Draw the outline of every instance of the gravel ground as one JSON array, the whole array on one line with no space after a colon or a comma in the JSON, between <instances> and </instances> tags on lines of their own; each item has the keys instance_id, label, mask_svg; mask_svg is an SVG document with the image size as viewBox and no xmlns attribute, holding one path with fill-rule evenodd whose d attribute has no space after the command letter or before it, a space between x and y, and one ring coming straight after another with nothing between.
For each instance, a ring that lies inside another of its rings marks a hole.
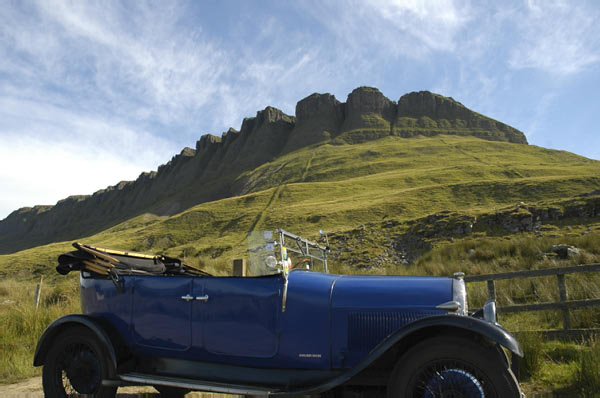
<instances>
[{"instance_id":1,"label":"gravel ground","mask_svg":"<svg viewBox=\"0 0 600 398\"><path fill-rule=\"evenodd\" d=\"M0 385L0 397L5 398L43 398L42 382L41 377L34 377L21 382L12 384ZM160 398L160 396L153 387L120 387L117 392L117 398ZM234 398L239 396L221 394L203 393L194 392L186 395L186 398Z\"/></svg>"}]
</instances>

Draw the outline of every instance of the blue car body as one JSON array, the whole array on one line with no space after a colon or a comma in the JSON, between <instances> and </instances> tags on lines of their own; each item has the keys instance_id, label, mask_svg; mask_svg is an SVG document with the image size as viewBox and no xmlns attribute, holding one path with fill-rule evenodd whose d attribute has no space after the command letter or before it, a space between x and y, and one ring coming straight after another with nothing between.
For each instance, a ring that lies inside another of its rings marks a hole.
<instances>
[{"instance_id":1,"label":"blue car body","mask_svg":"<svg viewBox=\"0 0 600 398\"><path fill-rule=\"evenodd\" d=\"M344 276L293 270L290 274L286 312L281 311L282 302L283 278L278 275L251 278L233 277L193 277L123 276L123 292L118 294L111 280L81 277L81 301L84 314L105 319L122 336L131 352L137 356L187 358L205 362L230 363L248 367L303 369L347 369L353 367L389 334L420 318L448 313L435 308L439 304L453 300L451 278L356 276ZM205 302L194 298L208 296ZM181 300L188 295L195 300Z\"/></svg>"},{"instance_id":2,"label":"blue car body","mask_svg":"<svg viewBox=\"0 0 600 398\"><path fill-rule=\"evenodd\" d=\"M466 295L462 277L366 276L346 276L302 270L257 277L217 277L201 275L182 275L122 274L117 279L82 270L80 279L82 312L58 319L45 330L36 349L34 365L47 365L52 355L52 346L61 334L75 327L89 331L99 343L107 370L102 375L102 387L141 384L177 388L181 391L196 390L244 394L281 395L316 394L351 386L371 387L385 391L391 385L390 377L399 372L402 357L423 342L458 337L473 344L482 344L503 369L509 367L502 346L517 355L523 354L515 339L492 319L469 316L457 300L466 306ZM471 390L481 391L474 376L451 367L444 374L461 375ZM427 383L437 386L441 381L432 379Z\"/></svg>"}]
</instances>

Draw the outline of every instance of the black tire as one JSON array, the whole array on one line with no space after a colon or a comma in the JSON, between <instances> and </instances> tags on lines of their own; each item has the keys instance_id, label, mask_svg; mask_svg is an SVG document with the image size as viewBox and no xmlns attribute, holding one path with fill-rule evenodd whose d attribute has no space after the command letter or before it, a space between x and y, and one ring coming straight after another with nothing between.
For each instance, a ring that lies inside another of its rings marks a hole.
<instances>
[{"instance_id":1,"label":"black tire","mask_svg":"<svg viewBox=\"0 0 600 398\"><path fill-rule=\"evenodd\" d=\"M180 388L167 386L154 386L154 387L160 394L161 398L183 398L186 394L190 392L192 390Z\"/></svg>"},{"instance_id":2,"label":"black tire","mask_svg":"<svg viewBox=\"0 0 600 398\"><path fill-rule=\"evenodd\" d=\"M91 397L98 398L114 398L118 387L108 387L100 385L102 380L108 378L108 364L104 348L89 329L82 327L69 329L57 336L46 356L42 377L45 398L65 398L73 393L86 394Z\"/></svg>"},{"instance_id":3,"label":"black tire","mask_svg":"<svg viewBox=\"0 0 600 398\"><path fill-rule=\"evenodd\" d=\"M426 340L416 345L405 353L399 360L392 373L388 385L388 398L435 398L452 397L475 398L521 398L520 391L517 380L511 371L492 348L485 348L477 342L467 339L451 337L441 337Z\"/></svg>"}]
</instances>

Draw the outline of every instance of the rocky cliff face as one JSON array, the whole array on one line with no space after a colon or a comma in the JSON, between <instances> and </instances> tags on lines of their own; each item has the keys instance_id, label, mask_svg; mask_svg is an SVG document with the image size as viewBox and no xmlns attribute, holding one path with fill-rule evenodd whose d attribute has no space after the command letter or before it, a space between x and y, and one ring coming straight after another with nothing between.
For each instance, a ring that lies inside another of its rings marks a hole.
<instances>
[{"instance_id":1,"label":"rocky cliff face","mask_svg":"<svg viewBox=\"0 0 600 398\"><path fill-rule=\"evenodd\" d=\"M334 136L338 135L340 127L344 120L344 104L339 102L332 94L319 94L315 93L297 103L296 108L296 123L288 141L283 151L285 153L313 144L330 140Z\"/></svg>"},{"instance_id":2,"label":"rocky cliff face","mask_svg":"<svg viewBox=\"0 0 600 398\"><path fill-rule=\"evenodd\" d=\"M298 102L294 118L273 107L267 107L254 117L244 119L240 130L230 129L219 137L211 135L202 136L194 149L186 148L155 172L143 173L135 181L123 182L88 196L69 197L52 206L39 206L17 210L0 222L0 253L8 253L42 244L73 239L98 232L127 219L146 212L162 215L171 215L197 204L240 194L242 188L234 183L239 175L281 155L306 146L324 142L341 143L362 142L391 135L405 137L441 134L471 135L484 139L526 144L526 138L520 131L472 111L452 99L425 91L406 94L396 102L389 100L377 88L361 87L351 92L344 104L329 94L313 94Z\"/></svg>"},{"instance_id":3,"label":"rocky cliff face","mask_svg":"<svg viewBox=\"0 0 600 398\"><path fill-rule=\"evenodd\" d=\"M395 135L408 137L419 134L428 135L446 133L461 135L470 135L489 140L504 141L515 143L527 144L525 136L519 131L507 125L484 116L470 110L460 103L452 99L425 91L408 93L401 97L398 102L397 112L393 129Z\"/></svg>"}]
</instances>

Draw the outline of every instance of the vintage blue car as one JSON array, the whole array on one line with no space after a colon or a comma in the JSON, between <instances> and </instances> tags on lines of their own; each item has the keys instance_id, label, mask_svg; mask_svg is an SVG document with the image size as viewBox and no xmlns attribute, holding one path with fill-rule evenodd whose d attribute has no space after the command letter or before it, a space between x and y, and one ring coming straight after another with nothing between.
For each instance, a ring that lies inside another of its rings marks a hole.
<instances>
[{"instance_id":1,"label":"vintage blue car","mask_svg":"<svg viewBox=\"0 0 600 398\"><path fill-rule=\"evenodd\" d=\"M255 233L250 238L249 269L254 276L215 277L182 263L179 259L162 256L149 256L74 244L77 250L60 256L57 270L64 274L74 270L80 271L82 314L71 314L56 320L45 330L38 343L34 359L34 366L43 366L43 385L46 398L65 397L72 393L89 394L94 397L114 397L118 386L151 385L166 397L181 397L191 390L258 396L351 396L507 398L523 396L506 353L523 356L518 341L496 323L495 304L491 301L474 314L468 312L465 283L460 273L453 277L347 276L327 273L327 244L315 243L281 230Z\"/></svg>"}]
</instances>

